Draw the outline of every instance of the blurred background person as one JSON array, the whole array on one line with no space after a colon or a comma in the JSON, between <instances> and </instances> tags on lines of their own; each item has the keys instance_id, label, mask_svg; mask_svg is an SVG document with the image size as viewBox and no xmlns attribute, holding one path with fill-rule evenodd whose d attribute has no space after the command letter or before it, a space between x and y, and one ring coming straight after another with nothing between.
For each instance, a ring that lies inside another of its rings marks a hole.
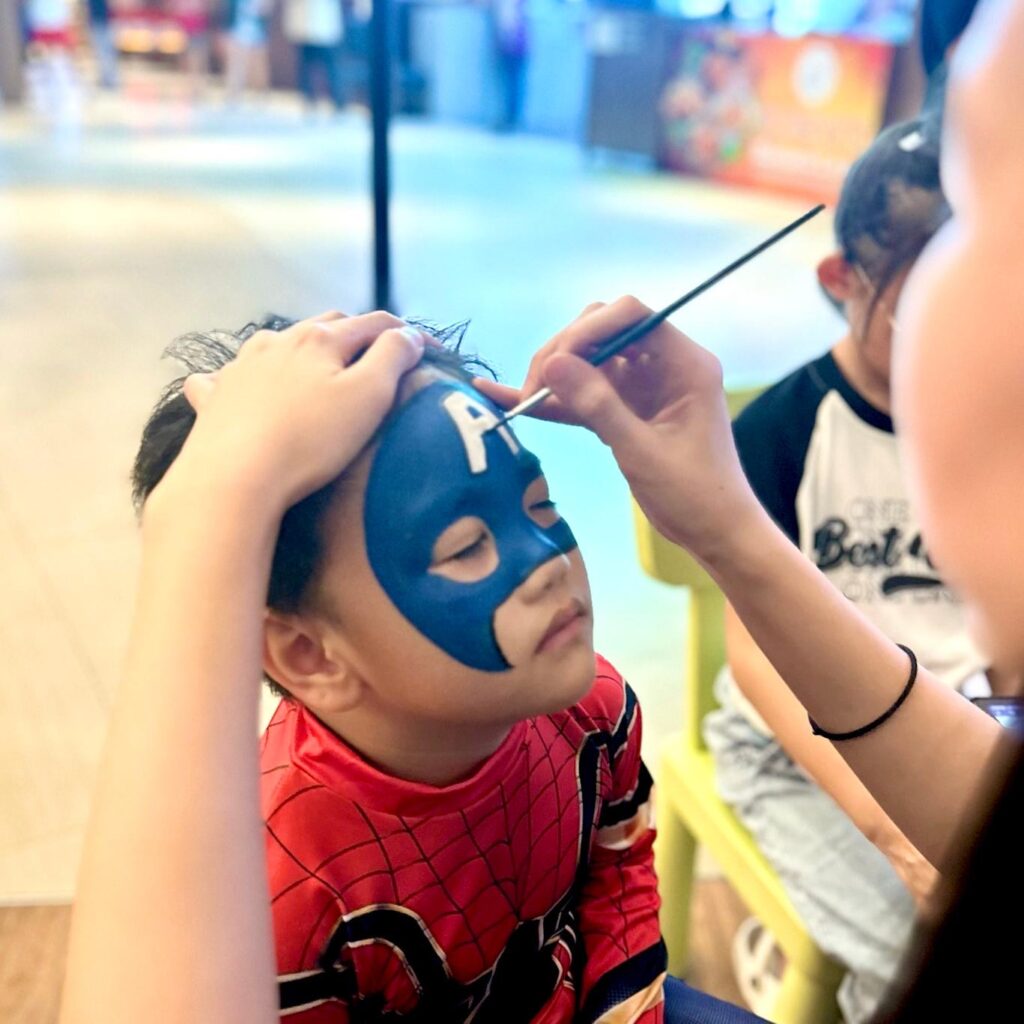
<instances>
[{"instance_id":1,"label":"blurred background person","mask_svg":"<svg viewBox=\"0 0 1024 1024\"><path fill-rule=\"evenodd\" d=\"M88 0L87 5L90 38L97 64L98 82L102 88L113 89L118 86L118 68L117 53L111 21L110 0Z\"/></svg>"},{"instance_id":2,"label":"blurred background person","mask_svg":"<svg viewBox=\"0 0 1024 1024\"><path fill-rule=\"evenodd\" d=\"M263 93L269 89L269 54L268 47L269 27L274 8L274 0L228 0L225 21L227 30L225 41L225 69L224 78L226 101L230 104L236 103L248 87Z\"/></svg>"},{"instance_id":3,"label":"blurred background person","mask_svg":"<svg viewBox=\"0 0 1024 1024\"><path fill-rule=\"evenodd\" d=\"M296 47L298 87L303 95L309 112L315 110L318 93L316 80L318 71L326 81L331 101L336 111L341 111L345 104L340 55L340 47L344 33L344 27L341 0L285 0L283 23L284 35Z\"/></svg>"},{"instance_id":4,"label":"blurred background person","mask_svg":"<svg viewBox=\"0 0 1024 1024\"><path fill-rule=\"evenodd\" d=\"M497 131L515 131L520 125L525 89L525 82L529 43L526 15L526 0L493 0L492 7L493 32L496 62L501 93L501 110L496 125Z\"/></svg>"},{"instance_id":5,"label":"blurred background person","mask_svg":"<svg viewBox=\"0 0 1024 1024\"><path fill-rule=\"evenodd\" d=\"M73 60L73 53L76 42L74 23L75 14L72 0L27 0L23 9L28 42L28 57L26 75L35 104L44 116L61 119L74 115L79 83Z\"/></svg>"},{"instance_id":6,"label":"blurred background person","mask_svg":"<svg viewBox=\"0 0 1024 1024\"><path fill-rule=\"evenodd\" d=\"M185 73L189 92L193 98L198 98L204 87L210 68L211 17L210 0L169 0L167 9L186 36L186 44L182 59L182 66Z\"/></svg>"}]
</instances>

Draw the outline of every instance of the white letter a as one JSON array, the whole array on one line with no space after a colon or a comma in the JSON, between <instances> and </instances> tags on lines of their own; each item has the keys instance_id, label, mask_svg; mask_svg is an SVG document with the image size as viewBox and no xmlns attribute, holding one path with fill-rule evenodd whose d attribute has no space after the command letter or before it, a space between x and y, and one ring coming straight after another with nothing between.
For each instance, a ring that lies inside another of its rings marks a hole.
<instances>
[{"instance_id":1,"label":"white letter a","mask_svg":"<svg viewBox=\"0 0 1024 1024\"><path fill-rule=\"evenodd\" d=\"M442 404L458 430L463 441L471 472L475 474L487 471L487 459L483 435L498 425L498 419L489 409L469 395L461 391L452 391L443 400ZM497 431L514 455L518 452L519 447L513 436L506 426L497 426Z\"/></svg>"}]
</instances>

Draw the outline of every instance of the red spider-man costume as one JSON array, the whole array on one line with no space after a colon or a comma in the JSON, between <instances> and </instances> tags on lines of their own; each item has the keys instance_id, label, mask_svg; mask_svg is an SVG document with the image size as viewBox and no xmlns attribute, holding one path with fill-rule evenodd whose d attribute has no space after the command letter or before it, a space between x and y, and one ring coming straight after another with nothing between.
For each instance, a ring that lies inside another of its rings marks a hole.
<instances>
[{"instance_id":1,"label":"red spider-man costume","mask_svg":"<svg viewBox=\"0 0 1024 1024\"><path fill-rule=\"evenodd\" d=\"M262 748L263 804L283 1018L304 1024L397 1019L434 1024L521 1022L661 1021L665 954L659 931L649 807L651 780L640 758L640 711L632 691L608 663L598 657L595 682L589 694L571 709L518 723L496 752L466 780L441 788L396 779L369 765L299 703L284 701L268 727Z\"/></svg>"}]
</instances>

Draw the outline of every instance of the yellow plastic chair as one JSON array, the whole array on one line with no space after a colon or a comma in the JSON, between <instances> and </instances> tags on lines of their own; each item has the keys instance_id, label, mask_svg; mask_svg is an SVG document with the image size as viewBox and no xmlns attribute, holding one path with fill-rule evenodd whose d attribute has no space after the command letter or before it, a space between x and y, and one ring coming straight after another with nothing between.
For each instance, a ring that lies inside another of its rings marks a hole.
<instances>
[{"instance_id":1,"label":"yellow plastic chair","mask_svg":"<svg viewBox=\"0 0 1024 1024\"><path fill-rule=\"evenodd\" d=\"M662 901L662 930L668 948L670 973L681 976L687 968L691 907L697 844L705 845L748 909L769 929L785 953L787 964L770 1019L778 1024L832 1024L840 1018L835 996L844 970L820 950L805 929L776 874L736 815L718 794L713 758L703 739L701 727L704 716L717 706L712 685L725 660L723 595L705 571L685 551L658 534L634 504L635 527L640 563L647 573L658 580L690 590L685 677L685 729L663 756L657 781L658 804L656 858ZM728 394L730 414L734 416L762 390L752 389Z\"/></svg>"}]
</instances>

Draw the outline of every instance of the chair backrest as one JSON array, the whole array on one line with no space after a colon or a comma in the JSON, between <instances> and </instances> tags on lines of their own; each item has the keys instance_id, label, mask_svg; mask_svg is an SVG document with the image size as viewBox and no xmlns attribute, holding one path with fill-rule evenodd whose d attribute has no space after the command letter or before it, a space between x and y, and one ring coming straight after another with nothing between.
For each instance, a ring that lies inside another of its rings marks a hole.
<instances>
[{"instance_id":1,"label":"chair backrest","mask_svg":"<svg viewBox=\"0 0 1024 1024\"><path fill-rule=\"evenodd\" d=\"M686 588L690 591L685 681L685 734L689 747L700 749L705 747L701 731L701 723L705 715L718 706L713 691L714 680L725 661L724 617L724 597L709 575L687 551L669 541L656 531L634 500L633 506L635 530L639 561L646 574L665 583ZM728 411L733 418L765 389L752 388L727 392Z\"/></svg>"}]
</instances>

